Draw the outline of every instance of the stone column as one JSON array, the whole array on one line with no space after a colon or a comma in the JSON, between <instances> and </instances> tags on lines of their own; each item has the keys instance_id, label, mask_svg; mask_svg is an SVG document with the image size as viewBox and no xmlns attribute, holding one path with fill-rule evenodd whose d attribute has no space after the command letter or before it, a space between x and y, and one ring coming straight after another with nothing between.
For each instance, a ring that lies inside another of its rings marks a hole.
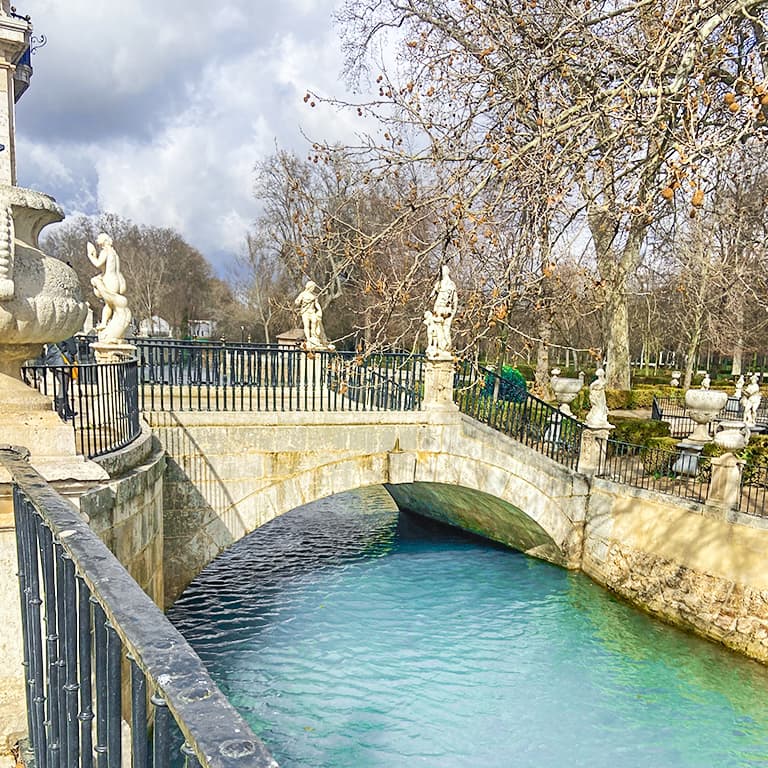
<instances>
[{"instance_id":1,"label":"stone column","mask_svg":"<svg viewBox=\"0 0 768 768\"><path fill-rule=\"evenodd\" d=\"M614 425L596 426L585 425L582 433L580 454L578 467L578 471L585 474L593 475L598 471L600 464L601 456L605 450L606 442Z\"/></svg>"},{"instance_id":2,"label":"stone column","mask_svg":"<svg viewBox=\"0 0 768 768\"><path fill-rule=\"evenodd\" d=\"M737 509L740 501L742 469L745 462L729 452L711 459L711 466L712 470L710 483L707 496L707 502L727 509Z\"/></svg>"},{"instance_id":3,"label":"stone column","mask_svg":"<svg viewBox=\"0 0 768 768\"><path fill-rule=\"evenodd\" d=\"M15 99L13 78L16 62L29 45L30 22L0 12L0 144L4 147L0 152L0 184L14 185L16 181L15 161L14 110Z\"/></svg>"},{"instance_id":4,"label":"stone column","mask_svg":"<svg viewBox=\"0 0 768 768\"><path fill-rule=\"evenodd\" d=\"M449 360L427 360L425 364L423 405L425 409L434 410L444 410L457 411L458 409L453 400L453 391L455 370L453 359Z\"/></svg>"}]
</instances>

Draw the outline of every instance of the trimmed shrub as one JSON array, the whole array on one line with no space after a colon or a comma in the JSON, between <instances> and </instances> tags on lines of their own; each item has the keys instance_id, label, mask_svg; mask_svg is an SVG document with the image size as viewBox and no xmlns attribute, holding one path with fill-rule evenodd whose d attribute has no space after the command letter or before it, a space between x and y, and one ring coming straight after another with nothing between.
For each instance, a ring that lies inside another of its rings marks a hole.
<instances>
[{"instance_id":1,"label":"trimmed shrub","mask_svg":"<svg viewBox=\"0 0 768 768\"><path fill-rule=\"evenodd\" d=\"M678 457L676 447L679 440L671 437L648 437L645 448L641 453L643 466L646 472L653 475L659 476L671 474L673 466Z\"/></svg>"},{"instance_id":2,"label":"trimmed shrub","mask_svg":"<svg viewBox=\"0 0 768 768\"><path fill-rule=\"evenodd\" d=\"M498 397L501 400L518 403L524 402L527 396L527 384L523 375L515 367L505 365L501 367ZM495 386L495 377L491 375L487 375L484 383L483 393L489 396L493 395Z\"/></svg>"},{"instance_id":3,"label":"trimmed shrub","mask_svg":"<svg viewBox=\"0 0 768 768\"><path fill-rule=\"evenodd\" d=\"M645 446L651 438L669 437L670 425L666 422L647 419L636 419L632 418L620 419L611 417L616 429L612 431L611 438L618 441Z\"/></svg>"},{"instance_id":4,"label":"trimmed shrub","mask_svg":"<svg viewBox=\"0 0 768 768\"><path fill-rule=\"evenodd\" d=\"M631 400L632 394L631 390L627 390L605 389L606 403L609 410L622 410L631 408Z\"/></svg>"}]
</instances>

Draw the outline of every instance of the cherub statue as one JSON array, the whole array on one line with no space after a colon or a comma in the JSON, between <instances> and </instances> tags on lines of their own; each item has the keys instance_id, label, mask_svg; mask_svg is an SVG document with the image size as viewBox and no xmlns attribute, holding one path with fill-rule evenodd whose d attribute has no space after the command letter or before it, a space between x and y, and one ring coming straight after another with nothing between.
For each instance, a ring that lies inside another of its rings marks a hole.
<instances>
[{"instance_id":1,"label":"cherub statue","mask_svg":"<svg viewBox=\"0 0 768 768\"><path fill-rule=\"evenodd\" d=\"M103 344L119 344L123 342L126 331L130 324L132 317L125 295L126 287L125 280L120 270L120 261L112 240L107 234L101 233L96 240L96 246L89 242L87 244L87 255L91 263L103 272L90 279L95 295L103 300L104 304L100 321L96 328L99 342Z\"/></svg>"}]
</instances>

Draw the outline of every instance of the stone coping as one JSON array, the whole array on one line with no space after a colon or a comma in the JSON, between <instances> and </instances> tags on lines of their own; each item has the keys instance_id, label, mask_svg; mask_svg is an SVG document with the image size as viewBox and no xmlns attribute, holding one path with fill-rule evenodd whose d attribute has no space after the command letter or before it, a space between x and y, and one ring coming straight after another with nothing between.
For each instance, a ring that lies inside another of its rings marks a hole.
<instances>
[{"instance_id":1,"label":"stone coping","mask_svg":"<svg viewBox=\"0 0 768 768\"><path fill-rule=\"evenodd\" d=\"M194 426L311 426L324 425L346 427L364 427L374 425L404 424L417 426L431 424L455 425L459 423L460 411L451 409L427 409L419 411L234 411L144 411L144 416L151 427Z\"/></svg>"}]
</instances>

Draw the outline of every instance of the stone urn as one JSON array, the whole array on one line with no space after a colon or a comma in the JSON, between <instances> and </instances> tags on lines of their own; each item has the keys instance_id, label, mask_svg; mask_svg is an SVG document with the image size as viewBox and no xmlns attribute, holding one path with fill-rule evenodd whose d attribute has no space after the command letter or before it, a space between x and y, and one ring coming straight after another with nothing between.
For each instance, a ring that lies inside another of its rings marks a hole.
<instances>
[{"instance_id":1,"label":"stone urn","mask_svg":"<svg viewBox=\"0 0 768 768\"><path fill-rule=\"evenodd\" d=\"M81 328L87 310L76 273L65 263L41 252L38 243L39 234L45 226L63 219L63 212L51 197L35 191L1 184L0 189L0 410L4 416L14 412L51 409L50 402L22 382L19 369L23 362L40 354L43 344L68 338Z\"/></svg>"},{"instance_id":2,"label":"stone urn","mask_svg":"<svg viewBox=\"0 0 768 768\"><path fill-rule=\"evenodd\" d=\"M721 421L718 426L714 436L714 442L723 449L729 452L735 452L743 449L749 441L750 433L749 429L743 421Z\"/></svg>"},{"instance_id":3,"label":"stone urn","mask_svg":"<svg viewBox=\"0 0 768 768\"><path fill-rule=\"evenodd\" d=\"M584 373L581 371L578 378L565 378L559 376L560 369L556 368L551 371L550 385L558 403L560 411L570 416L574 416L570 408L570 404L576 397L584 386Z\"/></svg>"},{"instance_id":4,"label":"stone urn","mask_svg":"<svg viewBox=\"0 0 768 768\"><path fill-rule=\"evenodd\" d=\"M685 394L685 403L688 414L697 425L693 431L688 437L689 441L703 444L710 441L709 430L709 425L726 405L729 395L724 391L705 389L688 389Z\"/></svg>"}]
</instances>

